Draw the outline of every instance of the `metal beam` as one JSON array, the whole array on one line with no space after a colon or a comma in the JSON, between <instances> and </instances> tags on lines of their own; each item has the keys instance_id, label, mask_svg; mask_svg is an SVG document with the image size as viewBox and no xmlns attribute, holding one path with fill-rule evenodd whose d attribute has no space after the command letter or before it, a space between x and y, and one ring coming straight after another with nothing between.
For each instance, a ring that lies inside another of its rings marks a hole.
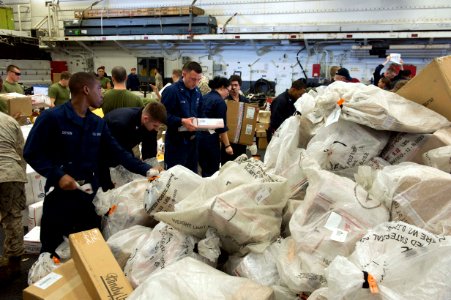
<instances>
[{"instance_id":1,"label":"metal beam","mask_svg":"<svg viewBox=\"0 0 451 300\"><path fill-rule=\"evenodd\" d=\"M77 43L85 49L89 51L92 55L94 55L94 51L87 46L81 41L76 41Z\"/></svg>"},{"instance_id":2,"label":"metal beam","mask_svg":"<svg viewBox=\"0 0 451 300\"><path fill-rule=\"evenodd\" d=\"M410 32L363 32L333 33L267 33L245 34L220 34L184 35L135 35L113 36L77 36L55 37L41 37L42 42L53 42L57 41L61 42L78 41L144 41L148 40L161 41L186 41L195 40L199 41L248 40L337 40L374 39L427 39L432 38L436 39L445 38L451 38L451 31L426 31Z\"/></svg>"},{"instance_id":3,"label":"metal beam","mask_svg":"<svg viewBox=\"0 0 451 300\"><path fill-rule=\"evenodd\" d=\"M124 46L119 42L115 40L114 39L114 43L121 49L128 54L131 54L131 51L127 48Z\"/></svg>"}]
</instances>

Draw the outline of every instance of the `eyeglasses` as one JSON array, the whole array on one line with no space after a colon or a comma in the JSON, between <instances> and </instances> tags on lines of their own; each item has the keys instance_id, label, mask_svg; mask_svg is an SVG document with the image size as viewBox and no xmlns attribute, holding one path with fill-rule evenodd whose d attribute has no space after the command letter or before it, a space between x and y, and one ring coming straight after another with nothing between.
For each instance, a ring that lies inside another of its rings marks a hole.
<instances>
[{"instance_id":1,"label":"eyeglasses","mask_svg":"<svg viewBox=\"0 0 451 300\"><path fill-rule=\"evenodd\" d=\"M10 71L13 73L18 76L21 76L21 73L19 72Z\"/></svg>"}]
</instances>

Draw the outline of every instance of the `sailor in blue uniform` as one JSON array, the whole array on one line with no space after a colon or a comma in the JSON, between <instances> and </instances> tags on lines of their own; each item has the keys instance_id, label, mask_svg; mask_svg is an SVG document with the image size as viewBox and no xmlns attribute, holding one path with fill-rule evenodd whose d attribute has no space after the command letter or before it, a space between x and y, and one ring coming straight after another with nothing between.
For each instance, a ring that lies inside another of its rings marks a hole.
<instances>
[{"instance_id":1,"label":"sailor in blue uniform","mask_svg":"<svg viewBox=\"0 0 451 300\"><path fill-rule=\"evenodd\" d=\"M27 139L24 151L24 158L33 169L47 179L45 189L47 194L44 201L41 225L41 252L49 252L56 256L55 249L63 240L63 236L67 236L72 233L95 228L100 228L101 217L96 214L92 201L99 186L99 161L111 159L118 161L129 170L145 176L150 166L134 157L127 151L122 148L112 136L104 120L92 113L88 107L100 107L102 99L100 84L92 74L81 72L73 75L69 83L72 99L60 106L44 111L37 119ZM91 189L84 191L80 190L81 186L88 188L91 184Z\"/></svg>"},{"instance_id":2,"label":"sailor in blue uniform","mask_svg":"<svg viewBox=\"0 0 451 300\"><path fill-rule=\"evenodd\" d=\"M230 87L230 81L226 78L217 76L209 82L209 87L213 90L203 97L202 118L222 118L224 122L224 128L216 129L214 133L207 131L203 131L199 132L199 164L201 168L203 177L209 177L219 170L219 166L221 161L221 155L220 142L224 143L224 148L228 155L233 155L233 149L229 142L227 134L228 129L226 125L227 123L227 107L224 99L229 95Z\"/></svg>"},{"instance_id":3,"label":"sailor in blue uniform","mask_svg":"<svg viewBox=\"0 0 451 300\"><path fill-rule=\"evenodd\" d=\"M165 147L164 160L167 169L179 164L182 165L196 173L198 169L198 154L196 134L197 127L193 123L193 119L200 116L202 101L202 96L200 91L197 87L202 75L202 67L196 62L187 62L182 69L182 79L168 87L162 92L162 102L165 106L167 111L167 130L165 140Z\"/></svg>"}]
</instances>

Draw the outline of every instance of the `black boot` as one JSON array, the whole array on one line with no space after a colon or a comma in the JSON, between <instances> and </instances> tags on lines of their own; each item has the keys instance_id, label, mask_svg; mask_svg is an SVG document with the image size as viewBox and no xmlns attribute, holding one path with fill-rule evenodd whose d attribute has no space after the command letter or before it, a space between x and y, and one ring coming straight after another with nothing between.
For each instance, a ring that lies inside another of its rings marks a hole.
<instances>
[{"instance_id":1,"label":"black boot","mask_svg":"<svg viewBox=\"0 0 451 300\"><path fill-rule=\"evenodd\" d=\"M0 257L0 282L4 280L10 280L19 277L21 272L21 257L19 256L13 256L8 258L6 257Z\"/></svg>"}]
</instances>

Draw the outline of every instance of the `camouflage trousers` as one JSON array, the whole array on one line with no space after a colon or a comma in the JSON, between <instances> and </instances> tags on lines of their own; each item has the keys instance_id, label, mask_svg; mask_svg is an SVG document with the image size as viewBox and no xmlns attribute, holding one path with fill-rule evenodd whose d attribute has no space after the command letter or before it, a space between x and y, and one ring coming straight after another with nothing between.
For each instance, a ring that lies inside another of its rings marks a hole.
<instances>
[{"instance_id":1,"label":"camouflage trousers","mask_svg":"<svg viewBox=\"0 0 451 300\"><path fill-rule=\"evenodd\" d=\"M0 221L5 233L5 237L3 247L3 257L21 256L24 252L23 234L24 236L21 211L26 208L25 186L24 182L5 182L0 184Z\"/></svg>"}]
</instances>

